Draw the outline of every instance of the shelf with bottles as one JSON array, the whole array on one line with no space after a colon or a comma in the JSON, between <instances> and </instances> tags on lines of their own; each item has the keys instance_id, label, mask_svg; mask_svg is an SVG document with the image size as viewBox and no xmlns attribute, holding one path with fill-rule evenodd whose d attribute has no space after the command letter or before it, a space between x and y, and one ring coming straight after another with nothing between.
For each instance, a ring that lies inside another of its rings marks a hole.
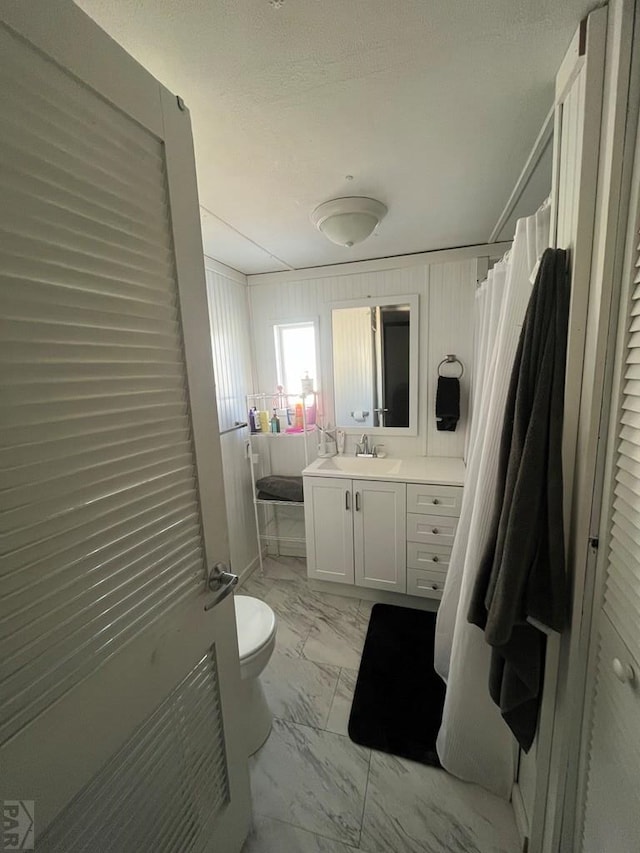
<instances>
[{"instance_id":1,"label":"shelf with bottles","mask_svg":"<svg viewBox=\"0 0 640 853\"><path fill-rule=\"evenodd\" d=\"M251 439L258 439L262 438L269 439L287 439L294 438L297 436L304 437L305 435L313 434L317 429L316 424L312 425L308 425L305 430L294 430L282 432L266 432L259 431L251 434Z\"/></svg>"},{"instance_id":2,"label":"shelf with bottles","mask_svg":"<svg viewBox=\"0 0 640 853\"><path fill-rule=\"evenodd\" d=\"M318 413L318 393L312 390L301 393L288 394L279 386L275 393L260 393L247 395L248 420L251 436L282 436L303 435L310 432L315 432Z\"/></svg>"},{"instance_id":3,"label":"shelf with bottles","mask_svg":"<svg viewBox=\"0 0 640 853\"><path fill-rule=\"evenodd\" d=\"M303 503L301 496L302 471L310 462L310 449L316 445L316 422L320 415L318 408L319 395L311 389L306 389L303 380L301 393L287 393L279 386L275 392L247 395L248 422L250 427L249 444L255 518L259 545L260 564L262 569L262 549L265 544L270 548L282 543L301 545L305 544ZM267 488L264 497L260 497L260 481L270 477L295 480L300 492L300 498L294 488L293 499L274 499ZM302 441L295 441L287 445L286 440L302 436ZM270 439L282 439L275 443Z\"/></svg>"}]
</instances>

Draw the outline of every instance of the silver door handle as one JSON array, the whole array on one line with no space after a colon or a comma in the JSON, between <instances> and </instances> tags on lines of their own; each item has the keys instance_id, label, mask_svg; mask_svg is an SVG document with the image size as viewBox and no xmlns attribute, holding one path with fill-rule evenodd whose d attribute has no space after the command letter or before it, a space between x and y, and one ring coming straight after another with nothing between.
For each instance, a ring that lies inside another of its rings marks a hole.
<instances>
[{"instance_id":1,"label":"silver door handle","mask_svg":"<svg viewBox=\"0 0 640 853\"><path fill-rule=\"evenodd\" d=\"M225 563L220 562L208 569L207 576L207 588L215 594L213 598L205 604L204 610L209 611L224 599L231 593L238 582L238 576L228 571L228 568Z\"/></svg>"},{"instance_id":2,"label":"silver door handle","mask_svg":"<svg viewBox=\"0 0 640 853\"><path fill-rule=\"evenodd\" d=\"M348 511L350 510L350 492L347 490L345 493L345 510Z\"/></svg>"},{"instance_id":3,"label":"silver door handle","mask_svg":"<svg viewBox=\"0 0 640 853\"><path fill-rule=\"evenodd\" d=\"M360 511L360 493L356 491L355 496L355 505L356 511Z\"/></svg>"},{"instance_id":4,"label":"silver door handle","mask_svg":"<svg viewBox=\"0 0 640 853\"><path fill-rule=\"evenodd\" d=\"M612 662L612 669L617 679L622 683L632 683L635 679L635 673L632 666L628 663L624 663L618 658L614 658Z\"/></svg>"}]
</instances>

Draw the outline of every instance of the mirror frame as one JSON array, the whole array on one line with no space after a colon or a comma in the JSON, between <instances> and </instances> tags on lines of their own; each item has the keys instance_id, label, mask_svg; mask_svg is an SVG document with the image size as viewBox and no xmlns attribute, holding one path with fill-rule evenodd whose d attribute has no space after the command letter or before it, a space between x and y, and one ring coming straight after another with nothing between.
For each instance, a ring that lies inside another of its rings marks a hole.
<instances>
[{"instance_id":1,"label":"mirror frame","mask_svg":"<svg viewBox=\"0 0 640 853\"><path fill-rule=\"evenodd\" d=\"M372 296L330 303L329 308L330 333L331 395L334 417L337 410L335 394L335 372L333 338L333 310L338 309L383 306L408 304L410 308L409 366L409 427L368 427L364 426L336 424L337 427L343 429L348 435L365 433L369 435L386 436L394 435L412 437L418 435L419 377L419 343L420 307L418 294L400 294L398 295L376 297Z\"/></svg>"}]
</instances>

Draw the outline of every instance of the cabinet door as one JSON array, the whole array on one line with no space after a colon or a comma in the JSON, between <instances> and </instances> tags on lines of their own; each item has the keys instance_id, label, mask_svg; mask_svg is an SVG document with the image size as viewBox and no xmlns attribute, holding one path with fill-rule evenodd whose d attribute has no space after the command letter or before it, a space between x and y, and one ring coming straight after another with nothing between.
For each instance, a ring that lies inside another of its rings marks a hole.
<instances>
[{"instance_id":1,"label":"cabinet door","mask_svg":"<svg viewBox=\"0 0 640 853\"><path fill-rule=\"evenodd\" d=\"M353 506L352 481L348 479L323 477L304 477L304 494L308 576L315 579L354 584L353 530Z\"/></svg>"},{"instance_id":2,"label":"cabinet door","mask_svg":"<svg viewBox=\"0 0 640 853\"><path fill-rule=\"evenodd\" d=\"M640 834L640 811L638 807L638 792L640 788L640 690L638 684L638 664L605 613L601 611L600 641L595 682L595 694L588 764L585 813L583 831L583 853L607 853L611 851L637 851Z\"/></svg>"},{"instance_id":3,"label":"cabinet door","mask_svg":"<svg viewBox=\"0 0 640 853\"><path fill-rule=\"evenodd\" d=\"M357 585L378 589L383 589L402 593L406 592L406 485L401 483L374 481L353 481L354 501L353 505L355 566L355 581Z\"/></svg>"}]
</instances>

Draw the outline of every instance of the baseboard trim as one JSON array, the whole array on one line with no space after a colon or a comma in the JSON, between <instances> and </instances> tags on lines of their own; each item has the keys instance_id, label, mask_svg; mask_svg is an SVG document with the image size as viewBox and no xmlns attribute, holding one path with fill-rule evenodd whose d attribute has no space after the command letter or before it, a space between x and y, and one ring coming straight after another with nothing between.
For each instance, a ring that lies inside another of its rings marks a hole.
<instances>
[{"instance_id":1,"label":"baseboard trim","mask_svg":"<svg viewBox=\"0 0 640 853\"><path fill-rule=\"evenodd\" d=\"M434 612L438 610L439 600L420 597L382 590L377 590L353 585L313 579L309 579L308 584L310 589L321 592L377 602L409 607Z\"/></svg>"}]
</instances>

